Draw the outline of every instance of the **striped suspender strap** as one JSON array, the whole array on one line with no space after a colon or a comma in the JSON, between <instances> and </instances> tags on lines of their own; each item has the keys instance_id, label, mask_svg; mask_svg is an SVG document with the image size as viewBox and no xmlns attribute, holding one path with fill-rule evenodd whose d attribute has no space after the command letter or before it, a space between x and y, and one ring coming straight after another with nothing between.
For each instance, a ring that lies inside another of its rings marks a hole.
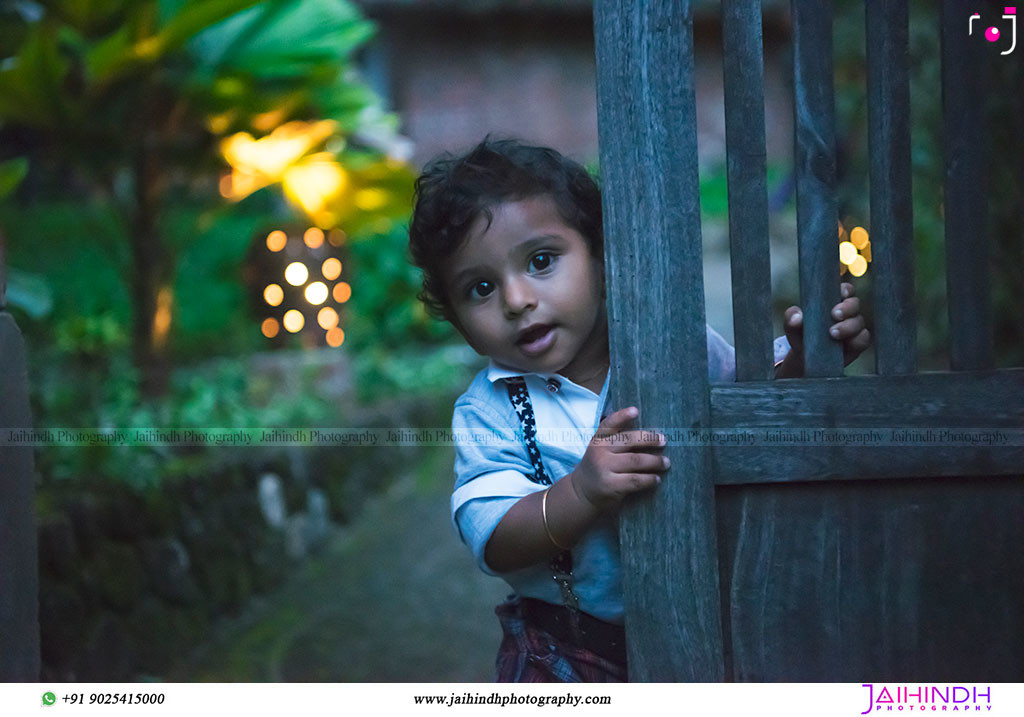
<instances>
[{"instance_id":1,"label":"striped suspender strap","mask_svg":"<svg viewBox=\"0 0 1024 717\"><path fill-rule=\"evenodd\" d=\"M551 485L552 481L544 467L539 448L536 441L536 422L534 412L525 380L520 376L505 378L510 401L519 419L523 437L534 471L531 480L542 485ZM571 625L574 631L578 632L578 598L573 588L573 560L571 551L566 550L553 557L549 565L565 606L569 610Z\"/></svg>"}]
</instances>

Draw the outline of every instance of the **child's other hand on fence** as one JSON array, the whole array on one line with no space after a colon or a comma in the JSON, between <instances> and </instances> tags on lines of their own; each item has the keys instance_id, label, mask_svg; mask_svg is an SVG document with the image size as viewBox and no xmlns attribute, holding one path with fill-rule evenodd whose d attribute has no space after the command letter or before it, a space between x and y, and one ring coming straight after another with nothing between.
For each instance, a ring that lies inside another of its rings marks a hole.
<instances>
[{"instance_id":1,"label":"child's other hand on fence","mask_svg":"<svg viewBox=\"0 0 1024 717\"><path fill-rule=\"evenodd\" d=\"M570 477L578 497L602 512L612 508L628 494L651 488L661 482L661 474L669 469L669 460L661 454L666 439L661 433L651 430L627 430L628 425L638 416L638 410L633 406L616 411L602 420L580 463Z\"/></svg>"},{"instance_id":2,"label":"child's other hand on fence","mask_svg":"<svg viewBox=\"0 0 1024 717\"><path fill-rule=\"evenodd\" d=\"M865 321L860 312L859 302L852 283L841 283L842 301L832 308L831 315L834 320L829 332L832 339L843 343L844 365L848 365L871 345L871 334L865 327ZM802 310L796 306L790 306L785 313L784 329L791 348L790 352L776 370L776 378L799 377L803 375L803 335Z\"/></svg>"}]
</instances>

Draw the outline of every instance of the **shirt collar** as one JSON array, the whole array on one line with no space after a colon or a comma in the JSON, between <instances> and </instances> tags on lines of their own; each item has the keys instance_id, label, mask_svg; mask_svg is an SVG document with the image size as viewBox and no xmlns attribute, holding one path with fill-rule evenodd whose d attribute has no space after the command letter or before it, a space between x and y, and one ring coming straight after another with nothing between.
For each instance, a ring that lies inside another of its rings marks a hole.
<instances>
[{"instance_id":1,"label":"shirt collar","mask_svg":"<svg viewBox=\"0 0 1024 717\"><path fill-rule=\"evenodd\" d=\"M493 384L495 381L511 377L530 375L529 371L525 373L519 370L508 367L490 359L487 369L487 379Z\"/></svg>"},{"instance_id":2,"label":"shirt collar","mask_svg":"<svg viewBox=\"0 0 1024 717\"><path fill-rule=\"evenodd\" d=\"M545 380L555 377L560 382L567 382L573 385L577 385L563 376L555 374L545 374L533 372L525 372L512 368L508 367L490 359L486 372L487 379L493 384L496 381L511 377L535 375L541 377ZM608 391L610 375L610 371L606 376L603 388L599 395L602 403Z\"/></svg>"}]
</instances>

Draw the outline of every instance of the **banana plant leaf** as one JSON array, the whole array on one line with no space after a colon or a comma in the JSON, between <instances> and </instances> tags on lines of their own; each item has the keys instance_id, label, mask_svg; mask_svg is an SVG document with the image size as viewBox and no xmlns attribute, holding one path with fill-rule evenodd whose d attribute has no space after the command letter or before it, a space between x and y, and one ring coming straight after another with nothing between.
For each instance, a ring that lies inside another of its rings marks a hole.
<instances>
[{"instance_id":1,"label":"banana plant leaf","mask_svg":"<svg viewBox=\"0 0 1024 717\"><path fill-rule=\"evenodd\" d=\"M363 18L355 6L344 0L278 0L261 3L197 34L190 46L201 68L211 73L218 71L234 71L265 80L288 80L308 77L319 69L329 77L347 64L351 54L374 34L374 25Z\"/></svg>"}]
</instances>

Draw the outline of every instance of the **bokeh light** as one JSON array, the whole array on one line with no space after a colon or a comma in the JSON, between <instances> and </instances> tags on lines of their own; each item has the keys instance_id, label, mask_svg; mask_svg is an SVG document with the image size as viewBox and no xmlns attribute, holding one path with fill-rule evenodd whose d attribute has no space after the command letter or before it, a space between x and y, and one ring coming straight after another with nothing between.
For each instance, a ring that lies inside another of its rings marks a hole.
<instances>
[{"instance_id":1,"label":"bokeh light","mask_svg":"<svg viewBox=\"0 0 1024 717\"><path fill-rule=\"evenodd\" d=\"M346 282L340 282L334 286L332 294L334 299L337 303L345 303L351 298L352 290L350 285Z\"/></svg>"},{"instance_id":2,"label":"bokeh light","mask_svg":"<svg viewBox=\"0 0 1024 717\"><path fill-rule=\"evenodd\" d=\"M310 304L317 305L322 304L328 297L328 287L322 282L313 282L306 287L305 292L305 298Z\"/></svg>"},{"instance_id":3,"label":"bokeh light","mask_svg":"<svg viewBox=\"0 0 1024 717\"><path fill-rule=\"evenodd\" d=\"M856 249L861 250L868 244L869 236L867 231L862 227L855 227L850 233L850 241Z\"/></svg>"},{"instance_id":4,"label":"bokeh light","mask_svg":"<svg viewBox=\"0 0 1024 717\"><path fill-rule=\"evenodd\" d=\"M304 327L305 321L303 314L297 310L293 309L286 312L283 318L283 323L286 330L292 333L296 333Z\"/></svg>"},{"instance_id":5,"label":"bokeh light","mask_svg":"<svg viewBox=\"0 0 1024 717\"><path fill-rule=\"evenodd\" d=\"M860 277L866 272L867 266L867 261L863 256L859 255L854 258L854 259L849 266L850 273L855 277Z\"/></svg>"},{"instance_id":6,"label":"bokeh light","mask_svg":"<svg viewBox=\"0 0 1024 717\"><path fill-rule=\"evenodd\" d=\"M266 302L271 306L278 306L282 303L284 295L282 287L277 284L269 284L264 290L263 296Z\"/></svg>"},{"instance_id":7,"label":"bokeh light","mask_svg":"<svg viewBox=\"0 0 1024 717\"><path fill-rule=\"evenodd\" d=\"M342 269L342 263L337 259L332 257L324 261L321 268L324 278L332 281L336 279L340 276Z\"/></svg>"},{"instance_id":8,"label":"bokeh light","mask_svg":"<svg viewBox=\"0 0 1024 717\"><path fill-rule=\"evenodd\" d=\"M305 243L309 248L314 249L318 248L324 243L324 232L317 227L312 227L307 229L303 237Z\"/></svg>"},{"instance_id":9,"label":"bokeh light","mask_svg":"<svg viewBox=\"0 0 1024 717\"><path fill-rule=\"evenodd\" d=\"M299 286L306 282L309 275L308 269L302 262L293 262L287 266L285 273L285 278L292 286Z\"/></svg>"},{"instance_id":10,"label":"bokeh light","mask_svg":"<svg viewBox=\"0 0 1024 717\"><path fill-rule=\"evenodd\" d=\"M268 338L273 338L278 335L280 328L278 321L273 318L267 318L262 322L261 329L264 336Z\"/></svg>"},{"instance_id":11,"label":"bokeh light","mask_svg":"<svg viewBox=\"0 0 1024 717\"><path fill-rule=\"evenodd\" d=\"M285 248L287 241L287 236L282 230L274 230L267 235L266 242L268 249L272 252L279 252Z\"/></svg>"},{"instance_id":12,"label":"bokeh light","mask_svg":"<svg viewBox=\"0 0 1024 717\"><path fill-rule=\"evenodd\" d=\"M344 341L345 337L344 331L337 327L327 330L326 339L329 346L334 347L340 347Z\"/></svg>"},{"instance_id":13,"label":"bokeh light","mask_svg":"<svg viewBox=\"0 0 1024 717\"><path fill-rule=\"evenodd\" d=\"M841 262L848 265L852 263L857 254L857 249L851 242L845 241L840 243L839 248L839 257Z\"/></svg>"},{"instance_id":14,"label":"bokeh light","mask_svg":"<svg viewBox=\"0 0 1024 717\"><path fill-rule=\"evenodd\" d=\"M339 317L336 311L330 307L323 307L318 313L318 324L325 330L336 328L339 322Z\"/></svg>"}]
</instances>

